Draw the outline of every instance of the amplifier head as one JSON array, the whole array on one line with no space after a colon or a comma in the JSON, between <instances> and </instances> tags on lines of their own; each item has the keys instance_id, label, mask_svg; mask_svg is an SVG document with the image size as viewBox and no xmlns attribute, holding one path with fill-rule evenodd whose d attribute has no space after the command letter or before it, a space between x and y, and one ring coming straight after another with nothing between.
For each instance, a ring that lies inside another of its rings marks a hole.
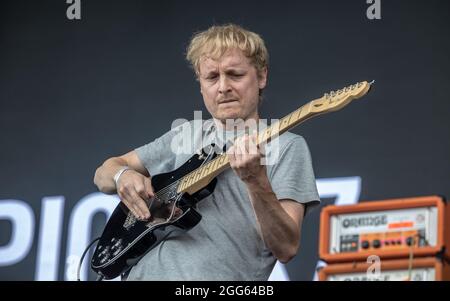
<instances>
[{"instance_id":1,"label":"amplifier head","mask_svg":"<svg viewBox=\"0 0 450 301\"><path fill-rule=\"evenodd\" d=\"M396 258L407 257L411 254L415 256L434 256L441 253L450 258L448 247L450 240L450 206L446 205L442 197L435 196L365 202L354 205L340 206L327 206L321 211L319 250L319 257L327 262L364 261L371 255L376 255L382 258Z\"/></svg>"}]
</instances>

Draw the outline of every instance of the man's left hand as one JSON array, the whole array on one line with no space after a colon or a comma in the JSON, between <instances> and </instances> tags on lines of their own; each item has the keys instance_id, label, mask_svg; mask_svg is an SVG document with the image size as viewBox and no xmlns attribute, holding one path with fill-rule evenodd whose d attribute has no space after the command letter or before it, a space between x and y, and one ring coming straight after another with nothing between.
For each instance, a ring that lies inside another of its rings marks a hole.
<instances>
[{"instance_id":1,"label":"man's left hand","mask_svg":"<svg viewBox=\"0 0 450 301\"><path fill-rule=\"evenodd\" d=\"M236 139L235 144L226 151L230 162L231 167L241 180L248 184L253 184L261 180L261 177L267 177L265 165L261 163L264 156L260 148L257 144L257 133L250 135L245 135Z\"/></svg>"}]
</instances>

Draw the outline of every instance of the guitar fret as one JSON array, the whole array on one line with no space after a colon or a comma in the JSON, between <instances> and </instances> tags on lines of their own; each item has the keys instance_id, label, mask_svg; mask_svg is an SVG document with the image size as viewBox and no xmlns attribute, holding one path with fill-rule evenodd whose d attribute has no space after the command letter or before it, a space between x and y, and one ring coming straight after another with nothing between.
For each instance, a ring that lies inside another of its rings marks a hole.
<instances>
[{"instance_id":1,"label":"guitar fret","mask_svg":"<svg viewBox=\"0 0 450 301\"><path fill-rule=\"evenodd\" d=\"M204 175L205 172L204 167L205 166L206 166L206 164L203 166L199 167L198 170L199 175L199 179L202 179Z\"/></svg>"},{"instance_id":2,"label":"guitar fret","mask_svg":"<svg viewBox=\"0 0 450 301\"><path fill-rule=\"evenodd\" d=\"M291 116L290 114L286 116L280 120L280 130L282 130L288 127L289 123L289 121Z\"/></svg>"},{"instance_id":3,"label":"guitar fret","mask_svg":"<svg viewBox=\"0 0 450 301\"><path fill-rule=\"evenodd\" d=\"M266 139L270 139L275 136L279 134L280 128L280 121L277 122L272 125L271 126L271 131L269 137Z\"/></svg>"},{"instance_id":4,"label":"guitar fret","mask_svg":"<svg viewBox=\"0 0 450 301\"><path fill-rule=\"evenodd\" d=\"M294 111L293 115L294 117L292 121L291 120L291 124L293 124L297 122L299 118L300 113L301 114L302 109L301 107L299 108L295 111Z\"/></svg>"},{"instance_id":5,"label":"guitar fret","mask_svg":"<svg viewBox=\"0 0 450 301\"><path fill-rule=\"evenodd\" d=\"M219 160L220 166L221 168L223 166L225 161L226 161L227 157L226 155L222 155Z\"/></svg>"},{"instance_id":6,"label":"guitar fret","mask_svg":"<svg viewBox=\"0 0 450 301\"><path fill-rule=\"evenodd\" d=\"M217 169L219 169L223 166L224 158L227 156L222 156L218 158L217 161L218 161L217 165Z\"/></svg>"},{"instance_id":7,"label":"guitar fret","mask_svg":"<svg viewBox=\"0 0 450 301\"><path fill-rule=\"evenodd\" d=\"M198 180L201 175L202 174L198 171L200 170L196 170L194 173L194 182L198 181Z\"/></svg>"},{"instance_id":8,"label":"guitar fret","mask_svg":"<svg viewBox=\"0 0 450 301\"><path fill-rule=\"evenodd\" d=\"M204 178L208 173L208 164L209 162L205 164L201 169L201 177Z\"/></svg>"},{"instance_id":9,"label":"guitar fret","mask_svg":"<svg viewBox=\"0 0 450 301\"><path fill-rule=\"evenodd\" d=\"M191 172L190 176L189 174L189 179L188 183L189 185L187 186L191 186L194 182L194 173Z\"/></svg>"},{"instance_id":10,"label":"guitar fret","mask_svg":"<svg viewBox=\"0 0 450 301\"><path fill-rule=\"evenodd\" d=\"M212 160L209 165L208 172L208 174L210 174L214 172L214 160Z\"/></svg>"},{"instance_id":11,"label":"guitar fret","mask_svg":"<svg viewBox=\"0 0 450 301\"><path fill-rule=\"evenodd\" d=\"M185 178L183 186L183 190L187 188L189 185L189 177L187 176L185 176Z\"/></svg>"},{"instance_id":12,"label":"guitar fret","mask_svg":"<svg viewBox=\"0 0 450 301\"><path fill-rule=\"evenodd\" d=\"M204 176L208 175L209 170L210 166L210 162L206 163L202 168L203 170L202 174L202 177L206 177Z\"/></svg>"},{"instance_id":13,"label":"guitar fret","mask_svg":"<svg viewBox=\"0 0 450 301\"><path fill-rule=\"evenodd\" d=\"M289 126L293 125L294 124L296 120L294 116L297 114L297 111L295 111L290 114L291 116L289 119Z\"/></svg>"},{"instance_id":14,"label":"guitar fret","mask_svg":"<svg viewBox=\"0 0 450 301\"><path fill-rule=\"evenodd\" d=\"M212 171L215 172L216 172L219 167L220 164L219 163L220 159L219 161L219 158L218 158L214 160L213 167Z\"/></svg>"},{"instance_id":15,"label":"guitar fret","mask_svg":"<svg viewBox=\"0 0 450 301\"><path fill-rule=\"evenodd\" d=\"M182 191L186 188L187 184L187 179L184 177L180 186L180 189L178 190Z\"/></svg>"},{"instance_id":16,"label":"guitar fret","mask_svg":"<svg viewBox=\"0 0 450 301\"><path fill-rule=\"evenodd\" d=\"M270 135L271 129L271 127L269 127L269 128L265 130L263 135L262 137L262 141L266 141L267 140L269 135Z\"/></svg>"},{"instance_id":17,"label":"guitar fret","mask_svg":"<svg viewBox=\"0 0 450 301\"><path fill-rule=\"evenodd\" d=\"M183 188L183 189L187 189L190 185L191 187L192 182L191 184L192 177L192 173L189 174L184 177L186 177L185 184Z\"/></svg>"},{"instance_id":18,"label":"guitar fret","mask_svg":"<svg viewBox=\"0 0 450 301\"><path fill-rule=\"evenodd\" d=\"M300 120L303 110L303 106L299 108L298 117L295 119Z\"/></svg>"},{"instance_id":19,"label":"guitar fret","mask_svg":"<svg viewBox=\"0 0 450 301\"><path fill-rule=\"evenodd\" d=\"M219 159L215 159L213 165L213 169L215 172L218 168L219 164Z\"/></svg>"},{"instance_id":20,"label":"guitar fret","mask_svg":"<svg viewBox=\"0 0 450 301\"><path fill-rule=\"evenodd\" d=\"M198 179L200 176L200 172L199 171L201 170L196 170L194 173L194 183L198 181Z\"/></svg>"}]
</instances>

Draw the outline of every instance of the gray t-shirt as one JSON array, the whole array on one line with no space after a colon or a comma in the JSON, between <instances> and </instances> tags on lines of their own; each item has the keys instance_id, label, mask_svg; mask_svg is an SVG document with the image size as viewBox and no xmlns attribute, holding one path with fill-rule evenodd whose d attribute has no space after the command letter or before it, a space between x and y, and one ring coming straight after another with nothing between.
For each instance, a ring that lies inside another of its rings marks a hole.
<instances>
[{"instance_id":1,"label":"gray t-shirt","mask_svg":"<svg viewBox=\"0 0 450 301\"><path fill-rule=\"evenodd\" d=\"M260 281L268 279L277 260L266 247L259 232L255 214L245 185L230 167L217 177L218 181L213 193L198 203L196 209L202 216L200 223L186 233L170 235L161 243L143 257L130 271L127 280L253 280ZM267 166L267 172L272 188L278 199L290 199L306 205L306 213L313 206L320 202L316 186L309 149L304 139L298 135L287 132L265 147L266 156L274 155L277 160L269 162L275 164ZM172 130L150 143L136 149L138 156L151 175L155 175L176 169L188 160L196 150L213 142L221 147L228 132L219 132L211 119L206 121L192 121Z\"/></svg>"}]
</instances>

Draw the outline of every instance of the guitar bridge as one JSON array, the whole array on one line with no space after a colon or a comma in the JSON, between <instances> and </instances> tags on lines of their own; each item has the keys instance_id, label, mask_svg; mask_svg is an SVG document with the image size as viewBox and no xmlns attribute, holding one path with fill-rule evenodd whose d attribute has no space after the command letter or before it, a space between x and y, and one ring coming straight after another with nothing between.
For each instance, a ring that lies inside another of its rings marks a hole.
<instances>
[{"instance_id":1,"label":"guitar bridge","mask_svg":"<svg viewBox=\"0 0 450 301\"><path fill-rule=\"evenodd\" d=\"M123 225L123 226L127 231L135 224L137 220L136 219L131 212L129 212L125 221Z\"/></svg>"}]
</instances>

